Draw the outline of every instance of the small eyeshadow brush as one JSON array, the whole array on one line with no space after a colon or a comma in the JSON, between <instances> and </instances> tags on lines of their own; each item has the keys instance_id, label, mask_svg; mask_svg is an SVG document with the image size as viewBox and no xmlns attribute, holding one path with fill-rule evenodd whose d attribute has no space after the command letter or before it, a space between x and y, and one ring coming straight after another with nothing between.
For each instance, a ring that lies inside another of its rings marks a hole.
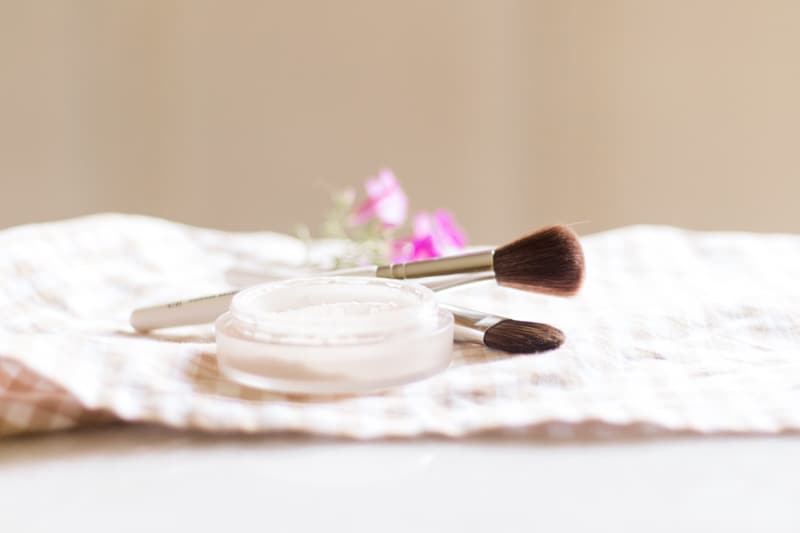
<instances>
[{"instance_id":1,"label":"small eyeshadow brush","mask_svg":"<svg viewBox=\"0 0 800 533\"><path fill-rule=\"evenodd\" d=\"M515 320L446 304L439 305L453 314L455 322L454 338L458 341L480 343L494 349L510 353L536 353L556 349L563 343L565 338L562 331L547 324Z\"/></svg>"}]
</instances>

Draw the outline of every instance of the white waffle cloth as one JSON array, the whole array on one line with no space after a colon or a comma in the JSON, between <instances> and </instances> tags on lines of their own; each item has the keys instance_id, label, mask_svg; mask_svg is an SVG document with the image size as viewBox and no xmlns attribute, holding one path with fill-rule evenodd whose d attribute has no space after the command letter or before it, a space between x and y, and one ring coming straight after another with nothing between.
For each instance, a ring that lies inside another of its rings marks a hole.
<instances>
[{"instance_id":1,"label":"white waffle cloth","mask_svg":"<svg viewBox=\"0 0 800 533\"><path fill-rule=\"evenodd\" d=\"M450 302L523 319L548 322L564 330L568 340L560 350L537 355L510 356L473 345L456 345L456 360L446 372L427 380L374 395L318 398L270 393L237 385L218 373L211 325L149 335L136 334L127 323L132 308L228 289L231 272L243 265L300 264L305 253L303 245L289 237L271 233L237 234L189 227L155 219L123 215L100 215L73 220L13 228L0 232L0 435L51 430L114 419L215 432L296 432L360 438L430 435L462 436L492 430L533 433L562 438L585 434L700 432L769 433L800 430L800 236L691 232L668 227L629 227L584 238L588 274L583 292L573 300L540 296L483 284L448 294Z\"/></svg>"}]
</instances>

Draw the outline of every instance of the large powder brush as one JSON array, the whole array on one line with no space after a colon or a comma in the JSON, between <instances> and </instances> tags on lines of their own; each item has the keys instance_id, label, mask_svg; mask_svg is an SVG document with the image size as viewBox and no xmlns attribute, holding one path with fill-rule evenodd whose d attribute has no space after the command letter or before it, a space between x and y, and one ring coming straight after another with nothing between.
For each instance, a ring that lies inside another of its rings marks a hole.
<instances>
[{"instance_id":1,"label":"large powder brush","mask_svg":"<svg viewBox=\"0 0 800 533\"><path fill-rule=\"evenodd\" d=\"M584 271L584 258L581 245L576 234L566 226L556 225L542 229L495 249L434 259L348 270L346 274L373 275L380 277L398 279L409 279L458 274L485 273L493 275L498 284L524 290L560 296L571 296L577 293L582 284Z\"/></svg>"},{"instance_id":2,"label":"large powder brush","mask_svg":"<svg viewBox=\"0 0 800 533\"><path fill-rule=\"evenodd\" d=\"M475 280L495 278L498 284L523 290L565 297L575 295L581 287L584 273L584 258L581 245L576 234L566 226L557 225L542 229L495 249L433 259L379 266L374 266L327 273L322 275L371 276L396 279L410 279L463 274L475 274ZM131 316L131 325L140 331L210 322L227 310L233 296L237 291L134 310Z\"/></svg>"}]
</instances>

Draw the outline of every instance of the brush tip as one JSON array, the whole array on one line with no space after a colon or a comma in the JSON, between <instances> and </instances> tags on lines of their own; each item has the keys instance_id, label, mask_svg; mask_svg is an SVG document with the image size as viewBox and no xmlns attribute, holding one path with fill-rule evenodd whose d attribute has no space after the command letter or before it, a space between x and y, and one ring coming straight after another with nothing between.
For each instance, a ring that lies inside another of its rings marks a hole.
<instances>
[{"instance_id":1,"label":"brush tip","mask_svg":"<svg viewBox=\"0 0 800 533\"><path fill-rule=\"evenodd\" d=\"M499 284L525 290L561 296L572 296L578 292L582 284L584 272L584 256L580 242L576 234L566 226L557 225L541 229L495 250L494 257L494 273Z\"/></svg>"},{"instance_id":2,"label":"brush tip","mask_svg":"<svg viewBox=\"0 0 800 533\"><path fill-rule=\"evenodd\" d=\"M490 327L484 334L484 342L488 347L511 353L536 353L556 349L563 344L565 337L562 331L550 325L541 323L520 321L509 319L505 319Z\"/></svg>"}]
</instances>

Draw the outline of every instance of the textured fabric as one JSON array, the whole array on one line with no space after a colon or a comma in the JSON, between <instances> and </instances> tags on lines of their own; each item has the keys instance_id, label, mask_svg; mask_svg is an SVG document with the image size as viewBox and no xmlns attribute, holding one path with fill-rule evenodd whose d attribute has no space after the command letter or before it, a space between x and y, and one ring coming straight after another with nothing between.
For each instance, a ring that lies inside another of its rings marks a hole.
<instances>
[{"instance_id":1,"label":"textured fabric","mask_svg":"<svg viewBox=\"0 0 800 533\"><path fill-rule=\"evenodd\" d=\"M223 378L217 369L212 326L184 328L147 335L136 334L127 323L132 308L227 289L240 270L266 270L302 263L306 251L299 241L273 233L235 234L188 227L154 219L119 215L100 215L70 221L13 228L0 232L0 434L59 429L103 420L122 420L209 431L263 432L292 431L361 438L431 434L458 436L490 430L524 430L565 436L617 428L669 432L774 432L800 429L800 236L733 233L696 233L665 227L632 227L586 237L587 281L578 298L562 299L524 293L485 283L441 295L450 302L513 317L550 323L564 329L568 340L560 350L537 355L510 356L475 345L456 345L455 363L445 372L430 379L373 395L312 398L266 392L242 386Z\"/></svg>"}]
</instances>

